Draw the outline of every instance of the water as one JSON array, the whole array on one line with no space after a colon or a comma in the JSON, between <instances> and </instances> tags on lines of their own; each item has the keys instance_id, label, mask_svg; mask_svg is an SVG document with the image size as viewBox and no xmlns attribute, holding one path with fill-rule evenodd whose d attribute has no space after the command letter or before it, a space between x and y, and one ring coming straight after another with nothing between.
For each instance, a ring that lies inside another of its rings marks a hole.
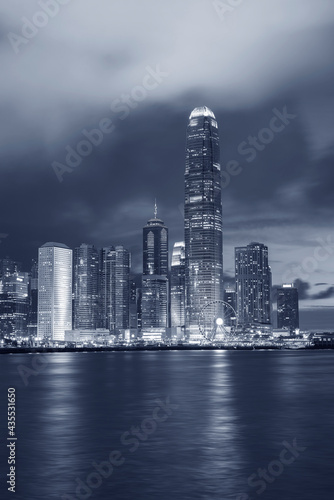
<instances>
[{"instance_id":1,"label":"water","mask_svg":"<svg viewBox=\"0 0 334 500\"><path fill-rule=\"evenodd\" d=\"M1 498L32 500L87 498L106 500L170 500L262 499L279 500L319 500L332 498L334 489L333 459L334 387L334 351L253 352L209 351L189 352L171 352L65 353L42 355L1 355L1 437L6 438L6 396L8 386L15 386L17 394L17 494L7 493L4 475L7 471L5 442L1 441ZM107 479L95 473L92 463L106 461L114 449L120 452L112 457L120 465L104 470ZM284 441L292 445L295 439L300 451L283 455L293 463L283 465L279 458L285 448ZM75 492L78 478L85 483L90 479L91 488ZM166 402L167 397L172 406L167 415L155 400ZM270 473L260 482L257 470L269 468L275 476ZM25 372L27 387L18 371L23 365L36 373ZM129 435L143 424L145 432L138 438ZM162 421L152 421L153 414Z\"/></svg>"}]
</instances>

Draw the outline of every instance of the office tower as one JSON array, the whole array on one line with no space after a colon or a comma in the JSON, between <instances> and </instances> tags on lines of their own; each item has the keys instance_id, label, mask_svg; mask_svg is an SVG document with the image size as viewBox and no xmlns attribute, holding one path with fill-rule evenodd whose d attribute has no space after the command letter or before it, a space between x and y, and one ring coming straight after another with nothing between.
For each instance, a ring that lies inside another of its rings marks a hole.
<instances>
[{"instance_id":1,"label":"office tower","mask_svg":"<svg viewBox=\"0 0 334 500\"><path fill-rule=\"evenodd\" d=\"M72 330L72 250L65 245L60 243L48 242L39 248L38 265L38 336L50 341L64 341L65 337L65 330Z\"/></svg>"},{"instance_id":2,"label":"office tower","mask_svg":"<svg viewBox=\"0 0 334 500\"><path fill-rule=\"evenodd\" d=\"M17 335L23 336L27 335L28 303L29 274L24 272L15 272L12 274L8 274L2 278L0 288L0 331L3 336L15 337Z\"/></svg>"},{"instance_id":3,"label":"office tower","mask_svg":"<svg viewBox=\"0 0 334 500\"><path fill-rule=\"evenodd\" d=\"M277 289L277 325L279 329L288 329L291 333L295 333L296 330L299 329L299 310L298 293L298 289L292 284L283 284L283 286Z\"/></svg>"},{"instance_id":4,"label":"office tower","mask_svg":"<svg viewBox=\"0 0 334 500\"><path fill-rule=\"evenodd\" d=\"M35 260L33 260L31 269L29 282L28 303L28 332L29 336L34 337L38 336L37 335L38 311L38 262Z\"/></svg>"},{"instance_id":5,"label":"office tower","mask_svg":"<svg viewBox=\"0 0 334 500\"><path fill-rule=\"evenodd\" d=\"M171 328L184 328L185 322L185 247L184 242L178 242L174 244L172 256L170 280L171 312Z\"/></svg>"},{"instance_id":6,"label":"office tower","mask_svg":"<svg viewBox=\"0 0 334 500\"><path fill-rule=\"evenodd\" d=\"M235 248L235 270L236 282L237 312L239 324L244 327L256 325L269 325L271 322L271 270L268 261L268 247L260 243L252 243L244 247L239 247Z\"/></svg>"},{"instance_id":7,"label":"office tower","mask_svg":"<svg viewBox=\"0 0 334 500\"><path fill-rule=\"evenodd\" d=\"M193 110L190 116L187 132L185 180L185 258L186 302L186 331L190 341L198 342L202 339L199 330L199 315L203 307L207 306L206 312L213 324L218 315L219 305L217 301L223 300L223 259L222 236L222 211L220 154L218 127L214 114L208 107L200 107Z\"/></svg>"},{"instance_id":8,"label":"office tower","mask_svg":"<svg viewBox=\"0 0 334 500\"><path fill-rule=\"evenodd\" d=\"M154 217L147 222L143 229L143 268L142 285L141 308L141 320L142 336L144 340L160 340L166 333L166 329L168 326L168 316L169 304L168 295L169 291L168 272L168 229L162 220L157 217L157 207L155 204L155 210Z\"/></svg>"},{"instance_id":9,"label":"office tower","mask_svg":"<svg viewBox=\"0 0 334 500\"><path fill-rule=\"evenodd\" d=\"M157 217L157 206L155 203L154 217L147 222L143 229L143 275L151 275L168 276L168 228L165 226L163 221Z\"/></svg>"},{"instance_id":10,"label":"office tower","mask_svg":"<svg viewBox=\"0 0 334 500\"><path fill-rule=\"evenodd\" d=\"M100 276L101 317L102 322L101 327L107 329L113 334L117 335L129 328L130 314L130 270L131 262L130 253L122 246L115 246L101 249L100 267L101 265Z\"/></svg>"},{"instance_id":11,"label":"office tower","mask_svg":"<svg viewBox=\"0 0 334 500\"><path fill-rule=\"evenodd\" d=\"M138 328L138 305L137 303L138 299L137 284L135 280L136 279L131 278L130 281L130 321L129 325L130 329L135 330Z\"/></svg>"},{"instance_id":12,"label":"office tower","mask_svg":"<svg viewBox=\"0 0 334 500\"><path fill-rule=\"evenodd\" d=\"M228 288L224 290L224 302L225 302L231 306L235 312L236 313L237 306L236 305L236 292L234 289ZM225 321L225 325L228 326L232 326L232 322L231 319L235 317L234 316L226 315Z\"/></svg>"},{"instance_id":13,"label":"office tower","mask_svg":"<svg viewBox=\"0 0 334 500\"><path fill-rule=\"evenodd\" d=\"M15 273L15 272L19 272L21 268L21 264L18 262L14 261L8 257L7 257L3 259L0 259L0 280L4 277L9 276Z\"/></svg>"},{"instance_id":14,"label":"office tower","mask_svg":"<svg viewBox=\"0 0 334 500\"><path fill-rule=\"evenodd\" d=\"M74 262L73 266L74 270L74 330L95 330L98 326L98 298L99 262L99 255L97 250L93 245L83 244L79 247L75 248L74 253Z\"/></svg>"}]
</instances>

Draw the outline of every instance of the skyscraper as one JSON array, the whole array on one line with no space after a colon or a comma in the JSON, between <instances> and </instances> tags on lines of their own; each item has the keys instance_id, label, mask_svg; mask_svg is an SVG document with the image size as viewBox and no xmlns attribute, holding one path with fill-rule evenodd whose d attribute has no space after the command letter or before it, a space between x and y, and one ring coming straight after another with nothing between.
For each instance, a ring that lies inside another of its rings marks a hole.
<instances>
[{"instance_id":1,"label":"skyscraper","mask_svg":"<svg viewBox=\"0 0 334 500\"><path fill-rule=\"evenodd\" d=\"M38 336L53 341L63 341L65 338L65 330L72 330L72 250L65 245L60 243L49 242L39 248L38 267Z\"/></svg>"},{"instance_id":2,"label":"skyscraper","mask_svg":"<svg viewBox=\"0 0 334 500\"><path fill-rule=\"evenodd\" d=\"M218 306L217 301L223 300L223 258L221 176L220 155L218 128L214 113L208 107L200 107L193 110L190 116L187 132L185 180L185 254L186 310L186 331L191 341L197 341L201 339L198 326L200 310L207 305L206 311L214 323L218 313Z\"/></svg>"},{"instance_id":3,"label":"skyscraper","mask_svg":"<svg viewBox=\"0 0 334 500\"><path fill-rule=\"evenodd\" d=\"M75 248L74 253L74 329L91 330L95 330L98 326L98 289L99 267L99 257L97 249L92 245L83 244L79 247Z\"/></svg>"},{"instance_id":4,"label":"skyscraper","mask_svg":"<svg viewBox=\"0 0 334 500\"><path fill-rule=\"evenodd\" d=\"M155 210L154 217L147 222L143 229L143 267L142 286L141 309L141 319L142 337L146 340L160 340L165 333L168 326L168 312L169 306L168 295L169 291L168 274L168 229L162 220L157 217L157 207L155 204Z\"/></svg>"},{"instance_id":5,"label":"skyscraper","mask_svg":"<svg viewBox=\"0 0 334 500\"><path fill-rule=\"evenodd\" d=\"M129 328L130 314L130 272L131 260L129 251L122 246L104 247L101 251L100 266L101 264L100 277L101 317L102 327L107 329L113 334L117 335Z\"/></svg>"},{"instance_id":6,"label":"skyscraper","mask_svg":"<svg viewBox=\"0 0 334 500\"><path fill-rule=\"evenodd\" d=\"M3 277L0 283L0 332L6 336L27 335L28 303L29 274L24 272L14 272Z\"/></svg>"},{"instance_id":7,"label":"skyscraper","mask_svg":"<svg viewBox=\"0 0 334 500\"><path fill-rule=\"evenodd\" d=\"M277 289L277 325L279 329L287 328L293 334L299 327L299 310L298 293L298 289L292 284L283 284L283 286Z\"/></svg>"},{"instance_id":8,"label":"skyscraper","mask_svg":"<svg viewBox=\"0 0 334 500\"><path fill-rule=\"evenodd\" d=\"M235 271L236 283L237 305L238 324L245 327L255 325L269 325L271 322L271 270L268 261L268 247L260 243L252 243L244 247L239 247L235 248Z\"/></svg>"},{"instance_id":9,"label":"skyscraper","mask_svg":"<svg viewBox=\"0 0 334 500\"><path fill-rule=\"evenodd\" d=\"M171 264L170 285L171 293L170 291L171 301L171 327L178 328L184 327L185 321L185 247L184 242L178 242L174 244Z\"/></svg>"}]
</instances>

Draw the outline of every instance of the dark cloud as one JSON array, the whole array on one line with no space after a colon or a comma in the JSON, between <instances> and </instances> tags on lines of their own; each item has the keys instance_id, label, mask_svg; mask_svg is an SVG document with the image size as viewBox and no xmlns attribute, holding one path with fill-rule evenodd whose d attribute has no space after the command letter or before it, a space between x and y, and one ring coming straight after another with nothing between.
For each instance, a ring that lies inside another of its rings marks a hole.
<instances>
[{"instance_id":1,"label":"dark cloud","mask_svg":"<svg viewBox=\"0 0 334 500\"><path fill-rule=\"evenodd\" d=\"M260 0L240 5L227 22L222 22L210 2L195 0L156 2L152 0L118 2L100 1L98 7L85 0L70 3L16 55L10 46L7 36L8 31L20 32L22 15L32 19L37 5L18 0L2 4L0 52L2 56L3 91L0 101L0 212L3 216L0 231L9 236L1 240L0 255L8 254L28 265L31 258L36 256L38 246L49 240L63 242L73 247L85 242L98 245L123 244L132 251L134 272L140 272L142 227L152 214L154 199L158 200L159 214L170 229L170 243L183 239L183 215L185 138L188 115L194 107L205 104L213 109L219 124L223 170L231 159L238 161L242 169L223 190L226 283L230 283L234 273L233 258L234 246L260 240L268 244L275 282L281 284L285 271L311 257L319 237L332 236L334 173L334 120L332 111L334 74L333 43L334 3L326 0L274 0L266 10ZM63 182L59 183L51 165L55 160L64 164L67 146L74 148L83 138L82 130L96 128L104 117L114 120L115 128L72 173L65 173ZM159 66L170 75L122 120L110 110L110 103L141 83L147 68ZM297 116L250 162L238 150L239 145L269 126L274 110L284 111ZM322 297L312 293L313 284L333 280L333 258L299 282L301 300L325 300L332 297L321 290Z\"/></svg>"}]
</instances>

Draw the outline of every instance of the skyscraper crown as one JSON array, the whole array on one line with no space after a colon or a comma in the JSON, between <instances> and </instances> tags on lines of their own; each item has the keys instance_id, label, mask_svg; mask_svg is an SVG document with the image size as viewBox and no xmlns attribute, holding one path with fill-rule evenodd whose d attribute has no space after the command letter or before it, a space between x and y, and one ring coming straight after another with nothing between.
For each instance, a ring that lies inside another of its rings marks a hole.
<instances>
[{"instance_id":1,"label":"skyscraper crown","mask_svg":"<svg viewBox=\"0 0 334 500\"><path fill-rule=\"evenodd\" d=\"M215 119L215 116L212 110L206 106L202 106L204 107L198 107L194 109L190 115L189 119L190 119L202 116L209 116Z\"/></svg>"}]
</instances>

